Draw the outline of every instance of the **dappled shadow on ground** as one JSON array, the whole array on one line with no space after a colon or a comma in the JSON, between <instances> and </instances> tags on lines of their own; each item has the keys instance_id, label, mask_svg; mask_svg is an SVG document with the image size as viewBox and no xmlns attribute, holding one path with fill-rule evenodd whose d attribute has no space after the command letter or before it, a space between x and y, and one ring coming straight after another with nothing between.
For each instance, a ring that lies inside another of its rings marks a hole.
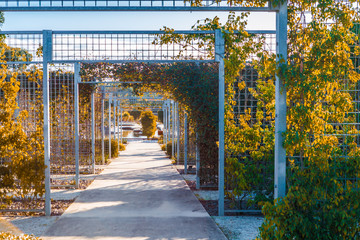
<instances>
[{"instance_id":1,"label":"dappled shadow on ground","mask_svg":"<svg viewBox=\"0 0 360 240\"><path fill-rule=\"evenodd\" d=\"M177 171L171 165L170 160L164 157L164 153L158 150L160 146L141 143L138 150L131 145L128 151L119 158L114 160L93 183L88 189L81 193L75 203L71 205L65 214L47 231L45 239L144 239L150 240L161 239L226 239L191 191Z\"/></svg>"}]
</instances>

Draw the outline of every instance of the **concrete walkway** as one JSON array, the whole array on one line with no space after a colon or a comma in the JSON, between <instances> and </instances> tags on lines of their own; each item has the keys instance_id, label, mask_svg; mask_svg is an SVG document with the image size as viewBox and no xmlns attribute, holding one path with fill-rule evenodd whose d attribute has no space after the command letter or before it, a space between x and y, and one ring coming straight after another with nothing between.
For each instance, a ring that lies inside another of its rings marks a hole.
<instances>
[{"instance_id":1,"label":"concrete walkway","mask_svg":"<svg viewBox=\"0 0 360 240\"><path fill-rule=\"evenodd\" d=\"M221 240L226 238L193 194L177 171L172 167L170 161L164 154L157 143L132 143L127 146L127 150L121 153L121 157L115 159L75 201L54 225L50 227L42 238L47 239L100 239L104 240L115 239L141 239L145 240L164 239L178 240L183 239L208 239Z\"/></svg>"}]
</instances>

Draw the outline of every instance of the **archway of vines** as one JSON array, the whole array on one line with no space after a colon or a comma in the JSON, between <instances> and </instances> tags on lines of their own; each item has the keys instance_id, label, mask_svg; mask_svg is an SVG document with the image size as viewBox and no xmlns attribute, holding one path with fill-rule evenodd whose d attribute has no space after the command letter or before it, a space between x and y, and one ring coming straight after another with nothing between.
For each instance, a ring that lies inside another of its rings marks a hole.
<instances>
[{"instance_id":1,"label":"archway of vines","mask_svg":"<svg viewBox=\"0 0 360 240\"><path fill-rule=\"evenodd\" d=\"M97 77L99 76L116 79L120 82L127 82L127 84L122 84L122 88L132 87L134 93L140 95L146 92L156 92L168 99L172 99L178 102L182 109L187 112L190 122L195 128L198 135L198 143L201 162L200 176L202 185L216 187L218 167L218 148L217 144L218 134L218 64L204 63L200 64L190 63L156 64L133 63L119 64L83 64L81 73L83 79ZM130 81L137 82L133 84Z\"/></svg>"}]
</instances>

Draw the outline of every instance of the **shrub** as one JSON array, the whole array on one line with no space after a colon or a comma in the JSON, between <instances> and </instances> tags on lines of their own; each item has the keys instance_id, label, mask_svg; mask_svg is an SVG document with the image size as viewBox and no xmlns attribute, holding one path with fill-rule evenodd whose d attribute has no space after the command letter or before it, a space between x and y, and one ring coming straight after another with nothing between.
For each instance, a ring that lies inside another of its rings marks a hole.
<instances>
[{"instance_id":1,"label":"shrub","mask_svg":"<svg viewBox=\"0 0 360 240\"><path fill-rule=\"evenodd\" d=\"M156 131L156 123L157 117L151 112L153 111L146 111L141 114L141 119L142 129L143 135L147 136L148 139L154 135Z\"/></svg>"},{"instance_id":2,"label":"shrub","mask_svg":"<svg viewBox=\"0 0 360 240\"><path fill-rule=\"evenodd\" d=\"M276 239L282 240L303 239L333 240L342 239L360 239L360 207L358 203L360 196L360 191L352 189L357 184L349 181L346 184L336 180L336 173L331 173L331 170L324 174L323 170L315 169L308 169L295 174L298 185L290 187L289 191L285 197L281 199L277 199L274 204L266 203L262 210L265 215L265 219L263 224L260 228L260 235L261 239L269 240Z\"/></svg>"},{"instance_id":3,"label":"shrub","mask_svg":"<svg viewBox=\"0 0 360 240\"><path fill-rule=\"evenodd\" d=\"M161 150L164 151L166 151L166 147L165 144L162 144L161 146Z\"/></svg>"},{"instance_id":4,"label":"shrub","mask_svg":"<svg viewBox=\"0 0 360 240\"><path fill-rule=\"evenodd\" d=\"M161 146L164 142L163 141L163 136L161 136L158 138L158 142Z\"/></svg>"},{"instance_id":5,"label":"shrub","mask_svg":"<svg viewBox=\"0 0 360 240\"><path fill-rule=\"evenodd\" d=\"M111 158L114 158L119 156L118 151L119 153L118 144L117 140L113 139L111 139ZM104 141L105 146L108 146L109 142L108 138L107 140L106 138Z\"/></svg>"},{"instance_id":6,"label":"shrub","mask_svg":"<svg viewBox=\"0 0 360 240\"><path fill-rule=\"evenodd\" d=\"M133 110L135 111L130 111L129 113L132 117L133 115L133 117L135 121L139 120L139 119L141 115L141 111L137 110Z\"/></svg>"},{"instance_id":7,"label":"shrub","mask_svg":"<svg viewBox=\"0 0 360 240\"><path fill-rule=\"evenodd\" d=\"M125 151L126 148L125 145L120 143L119 147L120 145L120 149L118 150L122 151Z\"/></svg>"},{"instance_id":8,"label":"shrub","mask_svg":"<svg viewBox=\"0 0 360 240\"><path fill-rule=\"evenodd\" d=\"M122 116L122 120L125 121L129 121L130 122L134 121L134 117L132 116L131 115L129 112L125 111L126 112L123 112Z\"/></svg>"},{"instance_id":9,"label":"shrub","mask_svg":"<svg viewBox=\"0 0 360 240\"><path fill-rule=\"evenodd\" d=\"M166 146L166 152L170 159L171 157L172 159L172 141L169 141Z\"/></svg>"},{"instance_id":10,"label":"shrub","mask_svg":"<svg viewBox=\"0 0 360 240\"><path fill-rule=\"evenodd\" d=\"M127 139L123 139L122 142L122 144L127 144L128 143Z\"/></svg>"},{"instance_id":11,"label":"shrub","mask_svg":"<svg viewBox=\"0 0 360 240\"><path fill-rule=\"evenodd\" d=\"M7 232L0 232L0 239L13 240L38 240L39 238L32 236L26 235L26 234L18 236Z\"/></svg>"},{"instance_id":12,"label":"shrub","mask_svg":"<svg viewBox=\"0 0 360 240\"><path fill-rule=\"evenodd\" d=\"M102 149L101 139L96 139L95 144L95 150L96 162L101 161ZM119 148L118 150L118 144L117 140L112 139L111 144L111 158L118 157L119 153L118 155ZM105 155L105 159L106 161L109 157L108 147L109 141L108 139L104 139ZM120 148L121 150L121 145Z\"/></svg>"}]
</instances>

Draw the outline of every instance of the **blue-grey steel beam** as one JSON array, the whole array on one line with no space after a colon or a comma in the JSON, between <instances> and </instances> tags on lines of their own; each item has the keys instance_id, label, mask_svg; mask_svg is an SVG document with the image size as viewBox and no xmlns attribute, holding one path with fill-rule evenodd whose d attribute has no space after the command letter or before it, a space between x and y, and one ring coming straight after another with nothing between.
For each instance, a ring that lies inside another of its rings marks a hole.
<instances>
[{"instance_id":1,"label":"blue-grey steel beam","mask_svg":"<svg viewBox=\"0 0 360 240\"><path fill-rule=\"evenodd\" d=\"M286 101L286 90L284 86L284 80L280 76L276 76L275 103L275 113L276 111L275 120L275 167L274 192L274 198L284 197L286 193L286 153L285 149L283 145L284 139L283 135L286 130L286 112L287 108ZM276 15L276 25L277 33L276 37L277 41L277 46L276 50L277 54L278 67L279 67L287 62L287 6L286 2L280 5L279 11Z\"/></svg>"},{"instance_id":2,"label":"blue-grey steel beam","mask_svg":"<svg viewBox=\"0 0 360 240\"><path fill-rule=\"evenodd\" d=\"M219 195L218 212L219 216L224 216L224 188L225 184L224 179L225 179L224 175L225 175L224 169L225 157L225 139L224 118L225 110L224 112L225 100L225 70L224 64L225 44L223 34L219 28L215 32L215 59L219 64L219 159L218 166L219 164L218 175L218 189Z\"/></svg>"},{"instance_id":3,"label":"blue-grey steel beam","mask_svg":"<svg viewBox=\"0 0 360 240\"><path fill-rule=\"evenodd\" d=\"M116 130L117 135L118 149L119 152L120 150L120 132L119 125L120 119L119 115L120 111L120 107L119 100L116 100L117 108L117 115L116 113L117 118L117 122L116 126L117 132Z\"/></svg>"},{"instance_id":4,"label":"blue-grey steel beam","mask_svg":"<svg viewBox=\"0 0 360 240\"><path fill-rule=\"evenodd\" d=\"M75 63L74 68L74 102L75 122L74 120L75 128L75 187L79 189L79 87L80 69L80 65L79 63Z\"/></svg>"},{"instance_id":5,"label":"blue-grey steel beam","mask_svg":"<svg viewBox=\"0 0 360 240\"><path fill-rule=\"evenodd\" d=\"M111 159L112 158L111 151L111 137L112 139L111 134L111 107L112 97L111 95L108 101L108 108L109 106L108 113L108 130L109 128L108 133L108 148L109 148L108 152L109 156L108 154L108 159Z\"/></svg>"},{"instance_id":6,"label":"blue-grey steel beam","mask_svg":"<svg viewBox=\"0 0 360 240\"><path fill-rule=\"evenodd\" d=\"M43 107L44 123L43 127L44 145L44 151L45 173L45 212L46 216L51 216L51 200L50 193L51 195L50 180L50 121L50 114L49 107L50 103L49 92L49 68L48 64L52 59L52 32L49 30L44 30L43 33Z\"/></svg>"},{"instance_id":7,"label":"blue-grey steel beam","mask_svg":"<svg viewBox=\"0 0 360 240\"><path fill-rule=\"evenodd\" d=\"M54 30L56 31L51 31L53 35L54 34L62 34L60 35L69 34L73 35L76 34L146 34L150 35L161 34L167 34L166 32L157 30L138 30L134 31L120 30L102 30L98 31L94 30L76 30L58 31ZM0 34L8 35L9 34L41 34L44 32L42 31L36 31L16 30L11 30L7 31L0 31ZM214 34L214 31L210 30L197 31L191 30L176 30L172 33L179 34ZM247 30L246 29L247 33L254 34L276 34L276 30ZM234 35L238 32L234 31Z\"/></svg>"},{"instance_id":8,"label":"blue-grey steel beam","mask_svg":"<svg viewBox=\"0 0 360 240\"><path fill-rule=\"evenodd\" d=\"M102 92L101 103L101 137L102 155L102 165L105 165L105 146L104 142L105 134L105 118L104 120L105 114L105 102L103 90L105 89L101 88Z\"/></svg>"},{"instance_id":9,"label":"blue-grey steel beam","mask_svg":"<svg viewBox=\"0 0 360 240\"><path fill-rule=\"evenodd\" d=\"M176 159L177 157L177 164L181 163L180 162L180 121L179 108L179 104L180 103L176 102L176 131L177 135L176 133L177 138L176 142L177 143L176 145L177 155Z\"/></svg>"},{"instance_id":10,"label":"blue-grey steel beam","mask_svg":"<svg viewBox=\"0 0 360 240\"><path fill-rule=\"evenodd\" d=\"M188 153L188 123L187 124L188 119L187 119L188 117L186 112L184 112L184 174L187 174L187 170L188 166L187 167Z\"/></svg>"},{"instance_id":11,"label":"blue-grey steel beam","mask_svg":"<svg viewBox=\"0 0 360 240\"><path fill-rule=\"evenodd\" d=\"M171 155L174 159L175 157L175 114L176 116L175 111L175 102L173 101L171 101L171 123L172 121L171 126Z\"/></svg>"},{"instance_id":12,"label":"blue-grey steel beam","mask_svg":"<svg viewBox=\"0 0 360 240\"><path fill-rule=\"evenodd\" d=\"M94 175L95 173L95 97L94 92L92 92L91 97L91 136L92 158L92 169Z\"/></svg>"},{"instance_id":13,"label":"blue-grey steel beam","mask_svg":"<svg viewBox=\"0 0 360 240\"><path fill-rule=\"evenodd\" d=\"M237 6L231 5L224 1L217 3L210 1L203 1L201 6L192 6L191 2L182 0L106 0L83 0L81 1L69 0L0 0L0 11L192 11L204 11L208 12L215 11L272 11L277 11L269 4L262 7L248 7L239 5Z\"/></svg>"},{"instance_id":14,"label":"blue-grey steel beam","mask_svg":"<svg viewBox=\"0 0 360 240\"><path fill-rule=\"evenodd\" d=\"M123 109L121 105L120 117L121 119L120 125L121 129L121 143L123 143Z\"/></svg>"}]
</instances>

